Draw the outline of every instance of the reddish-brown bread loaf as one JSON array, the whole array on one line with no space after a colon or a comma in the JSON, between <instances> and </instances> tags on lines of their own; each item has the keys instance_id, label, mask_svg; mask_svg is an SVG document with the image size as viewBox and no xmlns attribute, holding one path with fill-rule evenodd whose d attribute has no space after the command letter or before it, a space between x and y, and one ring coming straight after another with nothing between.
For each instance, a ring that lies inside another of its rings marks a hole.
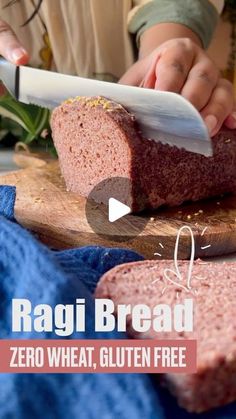
<instances>
[{"instance_id":1,"label":"reddish-brown bread loaf","mask_svg":"<svg viewBox=\"0 0 236 419\"><path fill-rule=\"evenodd\" d=\"M129 179L131 184L128 198L123 199L135 212L148 208L157 208L163 205L173 206L179 205L185 201L193 201L225 193L231 193L236 191L236 131L222 130L213 140L214 156L209 158L180 149L142 138L135 120L122 106L102 98L82 98L70 99L54 110L51 119L52 134L59 157L61 170L68 190L75 192L87 197L92 189L101 181L114 177L125 177ZM111 183L111 189L115 185Z\"/></svg>"},{"instance_id":2,"label":"reddish-brown bread loaf","mask_svg":"<svg viewBox=\"0 0 236 419\"><path fill-rule=\"evenodd\" d=\"M112 299L116 306L120 304L146 304L151 308L161 303L173 305L182 302L186 298L193 298L194 310L194 333L182 333L172 332L166 333L151 331L143 335L133 331L129 319L127 325L128 332L132 337L139 338L181 339L192 338L197 339L197 374L164 374L163 382L177 398L179 404L190 412L201 412L236 400L236 267L236 263L226 263L222 264L206 263L199 260L194 263L192 274L191 293L171 283L163 276L164 268L173 268L171 261L145 261L121 265L112 269L103 276L98 284L96 292L96 298L107 298ZM179 267L183 277L187 277L187 271L189 267L189 261L180 261ZM181 285L186 285L184 280ZM176 281L174 274L172 279Z\"/></svg>"}]
</instances>

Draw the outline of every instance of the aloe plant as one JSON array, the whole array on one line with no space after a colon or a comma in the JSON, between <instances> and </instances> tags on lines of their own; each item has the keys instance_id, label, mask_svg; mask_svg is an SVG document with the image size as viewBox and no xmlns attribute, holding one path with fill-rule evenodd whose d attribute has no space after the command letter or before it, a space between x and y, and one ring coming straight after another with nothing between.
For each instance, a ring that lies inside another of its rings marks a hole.
<instances>
[{"instance_id":1,"label":"aloe plant","mask_svg":"<svg viewBox=\"0 0 236 419\"><path fill-rule=\"evenodd\" d=\"M52 143L49 122L50 114L50 110L33 105L23 104L15 100L9 93L0 97L0 114L1 118L0 129L0 140L4 138L9 132L21 141L29 144L35 141L46 144L51 147ZM49 133L45 139L44 135L45 129Z\"/></svg>"}]
</instances>

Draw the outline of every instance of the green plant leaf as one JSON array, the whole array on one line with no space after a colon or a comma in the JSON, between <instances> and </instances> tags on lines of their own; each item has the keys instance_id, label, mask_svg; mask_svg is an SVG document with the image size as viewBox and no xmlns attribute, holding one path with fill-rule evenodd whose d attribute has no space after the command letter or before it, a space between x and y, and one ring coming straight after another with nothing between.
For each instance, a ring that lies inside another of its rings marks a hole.
<instances>
[{"instance_id":1,"label":"green plant leaf","mask_svg":"<svg viewBox=\"0 0 236 419\"><path fill-rule=\"evenodd\" d=\"M21 125L25 131L26 131L30 134L27 138L27 142L31 142L34 138L38 137L48 123L49 117L49 110L32 105L28 105L22 104L17 101L11 96L8 94L0 97L0 114L4 117L9 118Z\"/></svg>"},{"instance_id":2,"label":"green plant leaf","mask_svg":"<svg viewBox=\"0 0 236 419\"><path fill-rule=\"evenodd\" d=\"M28 144L36 140L38 144L41 138L43 144L47 147L51 149L54 147L50 133L50 127L49 123L50 113L49 109L42 108L35 105L29 105L23 104L14 99L9 93L0 98L0 140L4 138L9 132L18 139ZM46 139L41 137L42 132L46 129L49 133Z\"/></svg>"}]
</instances>

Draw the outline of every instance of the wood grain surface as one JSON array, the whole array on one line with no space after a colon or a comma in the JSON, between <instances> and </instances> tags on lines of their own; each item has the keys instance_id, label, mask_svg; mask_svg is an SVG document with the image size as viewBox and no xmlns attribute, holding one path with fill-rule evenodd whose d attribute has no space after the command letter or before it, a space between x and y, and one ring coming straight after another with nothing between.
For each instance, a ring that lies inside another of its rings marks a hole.
<instances>
[{"instance_id":1,"label":"wood grain surface","mask_svg":"<svg viewBox=\"0 0 236 419\"><path fill-rule=\"evenodd\" d=\"M21 224L36 234L41 241L54 248L61 249L87 245L98 245L130 248L139 252L147 258L154 259L173 258L173 254L178 230L183 226L190 226L194 234L196 247L195 256L200 257L223 255L236 251L236 196L221 197L203 202L187 204L177 208L158 210L152 213L141 214L137 216L129 215L121 219L106 231L104 227L104 235L98 235L93 231L87 221L85 211L86 199L75 194L66 192L65 184L60 174L58 163L57 161L31 167L4 175L0 176L0 184L13 185L17 187L16 218ZM190 254L190 237L187 231L182 233L180 241L178 257L182 259L189 258ZM99 217L104 210L104 206L93 205L94 217ZM136 237L135 235L136 228L145 224L144 230ZM132 238L127 241L127 231L131 231Z\"/></svg>"}]
</instances>

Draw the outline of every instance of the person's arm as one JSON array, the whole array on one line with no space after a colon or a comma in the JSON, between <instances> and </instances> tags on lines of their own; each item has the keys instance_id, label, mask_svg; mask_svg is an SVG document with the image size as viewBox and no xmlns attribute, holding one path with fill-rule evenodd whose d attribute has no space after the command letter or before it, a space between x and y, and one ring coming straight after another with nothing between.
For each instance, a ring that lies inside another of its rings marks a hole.
<instances>
[{"instance_id":1,"label":"person's arm","mask_svg":"<svg viewBox=\"0 0 236 419\"><path fill-rule=\"evenodd\" d=\"M153 0L143 6L144 12L134 18L131 27L134 34L137 30L137 38L139 49L139 59L125 74L121 79L120 83L180 93L194 105L202 114L211 135L215 135L225 121L228 128L236 129L236 117L233 111L233 87L227 80L220 78L219 71L207 55L203 47L207 47L212 36L216 22L216 9L207 1L188 0L185 5L195 5L191 16L191 9L187 10L181 9L182 0L175 2L171 0L161 1ZM158 14L157 4L162 4L161 17ZM172 20L176 19L178 23L168 21L169 17L164 15L168 12ZM206 23L199 21L200 11ZM211 21L212 10L215 14ZM167 9L163 9L164 5L169 6ZM158 18L162 22L155 23ZM169 8L173 3L173 9ZM158 15L155 16L155 9ZM208 21L208 27L205 26Z\"/></svg>"},{"instance_id":2,"label":"person's arm","mask_svg":"<svg viewBox=\"0 0 236 419\"><path fill-rule=\"evenodd\" d=\"M181 24L170 22L172 23L161 23L153 26L146 30L140 37L139 58L141 59L150 54L152 51L165 42L169 40L181 38L187 38L195 42L198 46L203 47L202 42L198 35L189 28Z\"/></svg>"}]
</instances>

